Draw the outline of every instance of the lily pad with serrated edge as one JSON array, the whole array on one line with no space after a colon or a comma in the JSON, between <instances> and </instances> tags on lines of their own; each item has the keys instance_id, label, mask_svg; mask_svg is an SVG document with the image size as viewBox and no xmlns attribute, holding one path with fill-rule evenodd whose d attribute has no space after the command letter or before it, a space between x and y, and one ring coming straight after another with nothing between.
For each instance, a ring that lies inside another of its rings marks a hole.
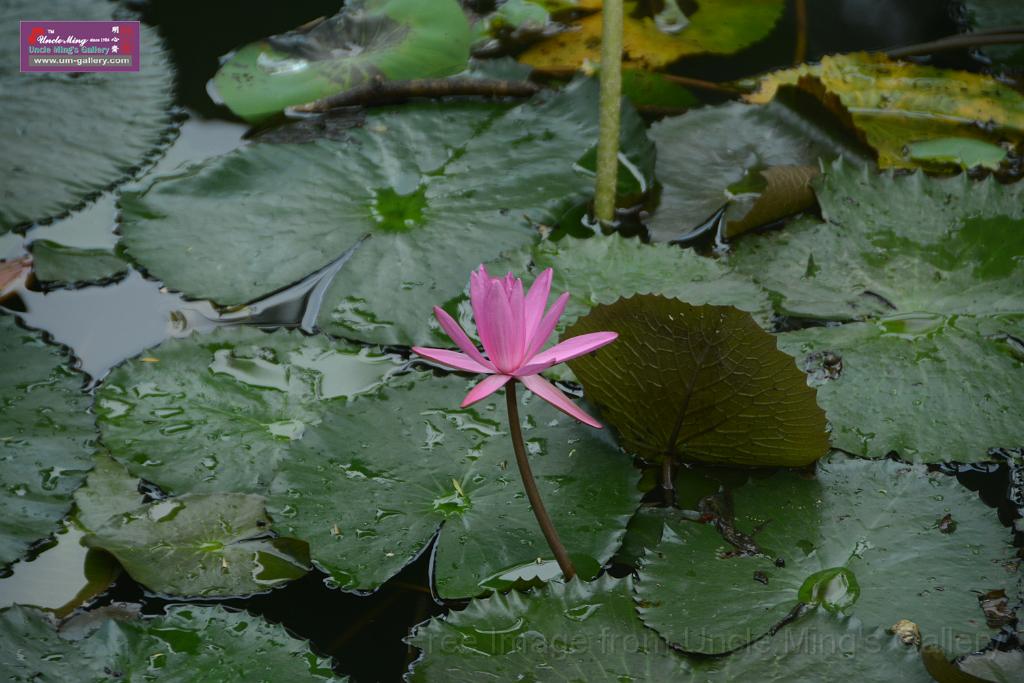
<instances>
[{"instance_id":1,"label":"lily pad with serrated edge","mask_svg":"<svg viewBox=\"0 0 1024 683\"><path fill-rule=\"evenodd\" d=\"M297 281L345 254L351 254L326 293L317 323L333 334L373 343L402 344L430 342L431 307L461 294L471 268L535 240L534 224L554 224L569 210L587 203L593 191L592 177L575 166L597 139L597 84L580 80L559 93L544 93L512 109L496 104L473 103L411 106L368 113L364 127L351 131L347 140L324 140L303 144L257 144L205 162L123 198L123 241L129 255L173 289L228 305L245 303ZM653 172L653 148L646 139L643 124L630 107L623 107L623 147L632 165L648 176Z\"/></svg>"},{"instance_id":2,"label":"lily pad with serrated edge","mask_svg":"<svg viewBox=\"0 0 1024 683\"><path fill-rule=\"evenodd\" d=\"M826 223L802 220L777 233L753 236L736 245L729 261L770 291L778 312L788 317L838 321L866 320L857 324L801 330L779 336L780 345L795 356L809 374L832 424L834 445L850 452L877 458L896 451L905 459L929 462L981 460L991 447L1017 447L1024 437L1015 407L1022 399L1018 377L1023 365L1014 348L1024 331L1024 301L1019 294L1024 284L1024 197L1020 187L966 178L932 179L919 173L907 176L878 175L836 163L820 182L817 192Z\"/></svg>"},{"instance_id":3,"label":"lily pad with serrated edge","mask_svg":"<svg viewBox=\"0 0 1024 683\"><path fill-rule=\"evenodd\" d=\"M457 407L470 384L459 378L418 373L391 382L374 397L362 398L330 412L319 427L312 428L281 463L268 505L276 530L309 542L314 563L329 575L336 586L351 591L374 590L424 550L436 535L432 573L437 595L443 599L467 598L523 581L548 580L561 575L526 500L515 463L500 395L465 409ZM525 444L542 498L579 573L591 578L618 548L629 519L639 503L638 473L606 432L580 424L527 393L520 396Z\"/></svg>"},{"instance_id":4,"label":"lily pad with serrated edge","mask_svg":"<svg viewBox=\"0 0 1024 683\"><path fill-rule=\"evenodd\" d=\"M426 683L456 680L544 680L555 677L567 680L651 681L674 680L696 683L756 680L774 682L815 683L822 680L885 680L893 676L914 683L930 682L916 649L907 647L881 629L867 629L853 619L837 618L821 609L792 622L777 633L731 655L717 658L691 658L679 652L642 624L630 600L630 579L615 580L606 576L591 583L552 584L530 593L497 594L472 601L466 609L433 619L417 627L406 642L422 651L405 678L412 683Z\"/></svg>"},{"instance_id":5,"label":"lily pad with serrated edge","mask_svg":"<svg viewBox=\"0 0 1024 683\"><path fill-rule=\"evenodd\" d=\"M40 334L19 327L12 316L0 316L0 394L4 395L0 407L0 499L0 566L15 561L35 542L56 531L58 522L72 507L72 492L80 486L91 466L91 453L96 433L88 410L90 399L82 390L84 377L69 368L70 357L61 347L46 344Z\"/></svg>"},{"instance_id":6,"label":"lily pad with serrated edge","mask_svg":"<svg viewBox=\"0 0 1024 683\"><path fill-rule=\"evenodd\" d=\"M61 215L128 176L170 139L172 131L173 70L155 30L142 25L142 64L139 72L107 73L19 73L19 42L9 39L0 53L0 91L5 92L5 114L0 121L0 139L5 140L0 165L5 184L0 193L0 234ZM12 0L0 9L0 24L13 27L26 18L43 17L49 20L111 20L112 4L103 0Z\"/></svg>"},{"instance_id":7,"label":"lily pad with serrated edge","mask_svg":"<svg viewBox=\"0 0 1024 683\"><path fill-rule=\"evenodd\" d=\"M774 337L760 328L749 314L730 306L697 306L655 295L640 295L597 307L566 330L567 338L605 329L620 334L613 345L569 362L588 399L601 407L601 414L619 433L624 448L649 460L687 459L716 464L803 466L826 454L828 446L824 414L792 357L779 350Z\"/></svg>"},{"instance_id":8,"label":"lily pad with serrated edge","mask_svg":"<svg viewBox=\"0 0 1024 683\"><path fill-rule=\"evenodd\" d=\"M124 274L128 269L128 264L111 251L103 249L83 249L64 245L48 240L37 240L32 243L31 248L33 264L33 272L37 280L49 284L62 284L89 283L112 279Z\"/></svg>"},{"instance_id":9,"label":"lily pad with serrated edge","mask_svg":"<svg viewBox=\"0 0 1024 683\"><path fill-rule=\"evenodd\" d=\"M714 526L682 520L668 523L662 542L645 556L635 591L642 620L684 651L721 654L743 646L782 623L798 603L817 604L828 611L855 616L869 629L887 628L903 618L918 624L923 635L955 654L976 650L993 635L978 604L977 594L1015 581L1009 535L992 510L950 476L930 472L923 466L886 461L864 461L837 454L818 464L816 479L787 471L747 483L731 492L735 517L731 525L755 541L760 554L746 555L727 542ZM939 523L948 513L956 523L954 532Z\"/></svg>"},{"instance_id":10,"label":"lily pad with serrated edge","mask_svg":"<svg viewBox=\"0 0 1024 683\"><path fill-rule=\"evenodd\" d=\"M245 683L279 681L344 681L332 672L329 660L315 655L305 641L294 638L280 625L271 624L257 617L216 606L171 605L164 615L146 618L105 618L90 614L81 616L94 622L84 635L75 637L58 631L45 612L31 607L16 606L0 611L0 635L7 646L0 650L0 668L15 680L48 680L59 681L125 679L196 680L197 671L206 679L230 683Z\"/></svg>"},{"instance_id":11,"label":"lily pad with serrated edge","mask_svg":"<svg viewBox=\"0 0 1024 683\"><path fill-rule=\"evenodd\" d=\"M931 463L955 461L974 462L988 459L991 448L1015 447L1024 442L1024 429L1019 408L1024 402L1024 361L1015 350L1015 340L1024 339L1024 315L986 317L950 316L920 313L889 317L876 322L853 323L832 327L816 327L779 335L779 347L794 355L818 392L818 398L832 425L832 445L853 454L881 458L896 452L904 460Z\"/></svg>"}]
</instances>

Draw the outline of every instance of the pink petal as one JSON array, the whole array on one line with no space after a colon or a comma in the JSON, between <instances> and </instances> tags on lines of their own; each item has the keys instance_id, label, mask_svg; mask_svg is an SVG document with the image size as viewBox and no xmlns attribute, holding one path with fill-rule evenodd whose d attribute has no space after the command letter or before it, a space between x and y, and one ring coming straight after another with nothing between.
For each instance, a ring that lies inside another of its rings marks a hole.
<instances>
[{"instance_id":1,"label":"pink petal","mask_svg":"<svg viewBox=\"0 0 1024 683\"><path fill-rule=\"evenodd\" d=\"M488 299L492 283L496 283L496 280L485 280L481 275L474 284L479 291L473 292L474 288L471 284L471 294L474 320L476 324L478 336L492 364L496 362L496 343L495 334L492 329L495 317L494 308L489 308Z\"/></svg>"},{"instance_id":2,"label":"pink petal","mask_svg":"<svg viewBox=\"0 0 1024 683\"><path fill-rule=\"evenodd\" d=\"M532 341L538 325L542 319L550 292L553 275L552 268L547 268L537 277L526 296L525 303L526 312L525 325L527 340Z\"/></svg>"},{"instance_id":3,"label":"pink petal","mask_svg":"<svg viewBox=\"0 0 1024 683\"><path fill-rule=\"evenodd\" d=\"M526 312L525 299L522 280L517 278L514 282L509 297L509 303L512 314L513 326L516 331L516 343L514 356L512 360L513 367L517 367L524 362L529 339L525 336L526 330Z\"/></svg>"},{"instance_id":4,"label":"pink petal","mask_svg":"<svg viewBox=\"0 0 1024 683\"><path fill-rule=\"evenodd\" d=\"M492 280L485 301L483 322L478 318L478 327L482 325L487 331L487 337L481 336L489 357L500 372L509 372L514 370L520 360L519 355L521 347L519 336L523 330L517 328L508 298L505 293L504 283L499 280Z\"/></svg>"},{"instance_id":5,"label":"pink petal","mask_svg":"<svg viewBox=\"0 0 1024 683\"><path fill-rule=\"evenodd\" d=\"M478 311L483 310L487 291L489 286L490 278L484 266L481 264L477 270L472 272L470 276L470 299L475 319L478 315Z\"/></svg>"},{"instance_id":6,"label":"pink petal","mask_svg":"<svg viewBox=\"0 0 1024 683\"><path fill-rule=\"evenodd\" d=\"M591 352L612 342L618 337L617 332L608 332L590 333L571 338L533 356L515 373L525 375L536 374L556 364L561 363Z\"/></svg>"},{"instance_id":7,"label":"pink petal","mask_svg":"<svg viewBox=\"0 0 1024 683\"><path fill-rule=\"evenodd\" d=\"M439 307L434 307L434 312L436 317L442 328L463 352L473 360L485 367L494 370L493 364L482 355L458 323L445 311Z\"/></svg>"},{"instance_id":8,"label":"pink petal","mask_svg":"<svg viewBox=\"0 0 1024 683\"><path fill-rule=\"evenodd\" d=\"M513 286L516 279L512 272L508 271L502 282L505 292L507 296L511 296Z\"/></svg>"},{"instance_id":9,"label":"pink petal","mask_svg":"<svg viewBox=\"0 0 1024 683\"><path fill-rule=\"evenodd\" d=\"M539 375L530 375L518 378L529 390L542 399L548 402L561 411L578 420L593 427L600 429L602 425L575 405L572 401L553 385Z\"/></svg>"},{"instance_id":10,"label":"pink petal","mask_svg":"<svg viewBox=\"0 0 1024 683\"><path fill-rule=\"evenodd\" d=\"M544 316L538 325L528 346L525 358L531 360L546 343L550 337L562 314L569 298L569 293L566 292L561 295Z\"/></svg>"},{"instance_id":11,"label":"pink petal","mask_svg":"<svg viewBox=\"0 0 1024 683\"><path fill-rule=\"evenodd\" d=\"M419 347L413 347L413 352L419 355L456 369L474 373L480 373L491 374L495 372L494 368L485 367L465 354L453 351L442 349Z\"/></svg>"},{"instance_id":12,"label":"pink petal","mask_svg":"<svg viewBox=\"0 0 1024 683\"><path fill-rule=\"evenodd\" d=\"M490 395L505 385L512 377L507 375L499 374L495 374L489 376L474 386L461 403L461 407L465 408L473 404Z\"/></svg>"}]
</instances>

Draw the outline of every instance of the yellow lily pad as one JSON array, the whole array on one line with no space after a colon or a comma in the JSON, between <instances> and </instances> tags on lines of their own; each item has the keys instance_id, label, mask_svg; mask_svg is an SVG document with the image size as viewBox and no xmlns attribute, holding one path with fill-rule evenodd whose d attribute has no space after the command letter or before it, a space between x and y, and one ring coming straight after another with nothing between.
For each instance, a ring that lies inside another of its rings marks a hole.
<instances>
[{"instance_id":1,"label":"yellow lily pad","mask_svg":"<svg viewBox=\"0 0 1024 683\"><path fill-rule=\"evenodd\" d=\"M880 54L857 53L823 58L820 64L800 66L771 73L761 79L757 90L746 96L748 102L762 104L772 101L781 87L795 87L813 94L834 112L877 152L879 165L884 168L913 168L930 163L913 156L910 146L919 142L949 138L962 138L1017 145L1024 139L1024 96L988 76L896 61Z\"/></svg>"},{"instance_id":2,"label":"yellow lily pad","mask_svg":"<svg viewBox=\"0 0 1024 683\"><path fill-rule=\"evenodd\" d=\"M731 54L762 39L770 33L784 10L784 0L699 0L697 10L687 17L681 29L674 30L661 27L654 16L638 16L638 2L626 2L623 30L623 61L629 67L653 69L663 67L685 56L705 53ZM576 70L586 61L599 62L603 18L602 13L598 12L576 20L570 30L551 37L535 45L520 56L521 61L539 70ZM601 2L580 2L580 8L600 8Z\"/></svg>"}]
</instances>

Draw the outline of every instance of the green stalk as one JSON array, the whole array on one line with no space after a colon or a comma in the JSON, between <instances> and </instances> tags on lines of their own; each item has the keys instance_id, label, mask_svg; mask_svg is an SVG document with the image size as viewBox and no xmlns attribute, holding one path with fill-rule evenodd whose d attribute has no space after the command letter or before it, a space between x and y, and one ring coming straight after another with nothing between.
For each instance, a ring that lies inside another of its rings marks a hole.
<instances>
[{"instance_id":1,"label":"green stalk","mask_svg":"<svg viewBox=\"0 0 1024 683\"><path fill-rule=\"evenodd\" d=\"M614 218L617 178L620 129L621 73L621 62L623 42L623 0L605 0L603 4L603 20L600 74L599 136L597 154L596 184L594 213L596 220L603 224L611 223Z\"/></svg>"}]
</instances>

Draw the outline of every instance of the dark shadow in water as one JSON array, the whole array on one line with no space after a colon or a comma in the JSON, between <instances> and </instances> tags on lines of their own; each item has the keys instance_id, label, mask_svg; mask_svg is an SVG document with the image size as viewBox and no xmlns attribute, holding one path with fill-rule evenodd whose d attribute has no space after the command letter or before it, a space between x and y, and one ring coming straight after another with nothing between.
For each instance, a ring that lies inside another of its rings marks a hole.
<instances>
[{"instance_id":1,"label":"dark shadow in water","mask_svg":"<svg viewBox=\"0 0 1024 683\"><path fill-rule=\"evenodd\" d=\"M293 635L309 640L316 653L334 657L336 673L351 676L362 683L380 681L398 681L419 652L402 642L415 625L446 611L432 599L429 586L429 566L431 555L429 549L371 596L358 596L324 586L325 574L315 570L303 578L266 594L240 599L207 602L244 610L286 627ZM145 615L162 614L166 606L182 602L154 596L123 573L115 584L92 608L116 602L139 603Z\"/></svg>"}]
</instances>

